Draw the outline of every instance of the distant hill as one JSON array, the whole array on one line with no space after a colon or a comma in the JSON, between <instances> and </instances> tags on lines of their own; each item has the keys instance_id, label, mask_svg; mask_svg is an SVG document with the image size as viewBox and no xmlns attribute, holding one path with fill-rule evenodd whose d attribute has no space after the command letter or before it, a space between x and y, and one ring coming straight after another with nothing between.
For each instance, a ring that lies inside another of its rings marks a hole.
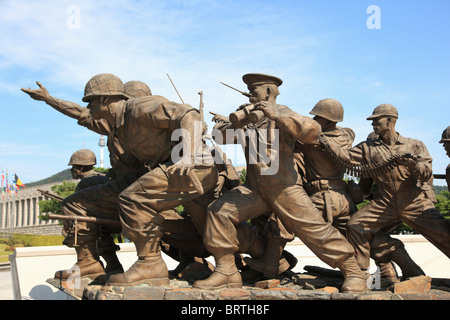
<instances>
[{"instance_id":1,"label":"distant hill","mask_svg":"<svg viewBox=\"0 0 450 320\"><path fill-rule=\"evenodd\" d=\"M72 176L69 168L64 170L49 177L35 182L27 183L26 186L27 187L39 186L42 185L57 182L61 182L65 180L71 180Z\"/></svg>"}]
</instances>

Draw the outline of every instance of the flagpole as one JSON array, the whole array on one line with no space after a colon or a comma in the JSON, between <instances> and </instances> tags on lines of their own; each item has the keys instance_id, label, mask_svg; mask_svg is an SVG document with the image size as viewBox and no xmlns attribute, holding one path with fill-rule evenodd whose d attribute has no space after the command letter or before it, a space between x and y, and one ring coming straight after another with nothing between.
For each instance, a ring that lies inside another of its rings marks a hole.
<instances>
[{"instance_id":1,"label":"flagpole","mask_svg":"<svg viewBox=\"0 0 450 320\"><path fill-rule=\"evenodd\" d=\"M0 223L1 223L2 231L2 237L5 238L6 238L6 226L7 228L5 221L6 223L6 210L5 195L4 178L4 174L3 167L2 165L1 182L2 200L2 219Z\"/></svg>"},{"instance_id":2,"label":"flagpole","mask_svg":"<svg viewBox=\"0 0 450 320\"><path fill-rule=\"evenodd\" d=\"M13 169L14 175L12 175L12 190L10 190L12 194L12 200L11 219L11 239L14 239L14 233L16 217L16 205L15 201L16 197L15 194L16 188L15 173Z\"/></svg>"}]
</instances>

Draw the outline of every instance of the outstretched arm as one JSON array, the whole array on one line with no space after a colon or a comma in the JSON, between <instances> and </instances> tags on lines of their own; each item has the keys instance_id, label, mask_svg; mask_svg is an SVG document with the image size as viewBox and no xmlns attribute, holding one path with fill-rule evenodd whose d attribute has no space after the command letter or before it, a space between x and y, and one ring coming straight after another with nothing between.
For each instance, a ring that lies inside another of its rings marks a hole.
<instances>
[{"instance_id":1,"label":"outstretched arm","mask_svg":"<svg viewBox=\"0 0 450 320\"><path fill-rule=\"evenodd\" d=\"M72 102L59 99L54 97L50 95L48 91L41 83L37 81L38 89L22 88L21 90L29 95L33 99L39 101L43 101L52 107L56 110L70 117L75 119L79 119L84 108L77 104Z\"/></svg>"}]
</instances>

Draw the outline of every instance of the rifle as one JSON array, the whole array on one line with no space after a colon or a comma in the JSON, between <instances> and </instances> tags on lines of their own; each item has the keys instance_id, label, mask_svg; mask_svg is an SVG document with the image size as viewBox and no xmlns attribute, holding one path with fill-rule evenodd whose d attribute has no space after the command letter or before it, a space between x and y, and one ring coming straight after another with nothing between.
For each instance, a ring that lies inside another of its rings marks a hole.
<instances>
[{"instance_id":1,"label":"rifle","mask_svg":"<svg viewBox=\"0 0 450 320\"><path fill-rule=\"evenodd\" d=\"M53 199L59 201L63 201L61 200L65 199L57 195L53 194L48 191L43 190L39 189L37 189L41 194L49 197Z\"/></svg>"},{"instance_id":2,"label":"rifle","mask_svg":"<svg viewBox=\"0 0 450 320\"><path fill-rule=\"evenodd\" d=\"M251 123L256 123L263 119L265 116L263 111L255 109L255 106L251 104L247 106L240 110L238 110L230 114L229 119L232 123L236 123L248 117ZM222 84L238 92L247 97L251 97L251 94L246 92L241 91L237 89L222 82L219 82Z\"/></svg>"},{"instance_id":3,"label":"rifle","mask_svg":"<svg viewBox=\"0 0 450 320\"><path fill-rule=\"evenodd\" d=\"M183 104L184 104L184 102L175 86L170 77L168 73L167 75L175 90Z\"/></svg>"},{"instance_id":4,"label":"rifle","mask_svg":"<svg viewBox=\"0 0 450 320\"><path fill-rule=\"evenodd\" d=\"M224 83L223 82L219 82L222 84L236 91L241 93L243 95L247 97L251 97L251 94L246 92L241 91Z\"/></svg>"},{"instance_id":5,"label":"rifle","mask_svg":"<svg viewBox=\"0 0 450 320\"><path fill-rule=\"evenodd\" d=\"M436 179L446 179L446 175L444 174L433 174L433 177Z\"/></svg>"},{"instance_id":6,"label":"rifle","mask_svg":"<svg viewBox=\"0 0 450 320\"><path fill-rule=\"evenodd\" d=\"M87 222L92 222L98 224L116 226L121 226L120 220L116 220L104 218L90 217L82 216L66 215L62 215L50 213L48 213L48 218L50 219L65 220L69 220Z\"/></svg>"},{"instance_id":7,"label":"rifle","mask_svg":"<svg viewBox=\"0 0 450 320\"><path fill-rule=\"evenodd\" d=\"M74 223L75 232L74 230L75 237L74 246L78 246L77 241L78 225L78 221L88 222L92 222L97 224L115 226L121 226L121 225L120 221L111 219L92 217L77 216L69 215L62 215L50 213L48 215L49 220L50 219L65 220L72 220Z\"/></svg>"},{"instance_id":8,"label":"rifle","mask_svg":"<svg viewBox=\"0 0 450 320\"><path fill-rule=\"evenodd\" d=\"M201 96L200 97L199 109L202 123L204 122L204 114L203 110L204 106L203 101L203 91L201 91L197 93Z\"/></svg>"}]
</instances>

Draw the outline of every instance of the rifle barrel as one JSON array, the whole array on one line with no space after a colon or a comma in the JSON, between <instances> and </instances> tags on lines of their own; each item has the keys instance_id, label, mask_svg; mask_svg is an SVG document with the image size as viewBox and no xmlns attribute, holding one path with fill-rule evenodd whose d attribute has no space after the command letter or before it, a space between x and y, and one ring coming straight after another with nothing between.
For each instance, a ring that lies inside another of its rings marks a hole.
<instances>
[{"instance_id":1,"label":"rifle barrel","mask_svg":"<svg viewBox=\"0 0 450 320\"><path fill-rule=\"evenodd\" d=\"M108 225L117 226L121 226L121 225L120 221L111 219L92 217L87 217L68 215L62 215L49 213L48 216L49 219L66 220L74 220L86 222L92 222L98 224Z\"/></svg>"},{"instance_id":2,"label":"rifle barrel","mask_svg":"<svg viewBox=\"0 0 450 320\"><path fill-rule=\"evenodd\" d=\"M222 82L219 82L222 84L236 91L241 93L243 95L247 97L251 97L251 94L249 93L244 92L228 85Z\"/></svg>"},{"instance_id":3,"label":"rifle barrel","mask_svg":"<svg viewBox=\"0 0 450 320\"><path fill-rule=\"evenodd\" d=\"M37 190L43 195L45 195L56 200L61 201L64 199L64 198L57 195L53 194L48 191L43 190L39 189Z\"/></svg>"}]
</instances>

